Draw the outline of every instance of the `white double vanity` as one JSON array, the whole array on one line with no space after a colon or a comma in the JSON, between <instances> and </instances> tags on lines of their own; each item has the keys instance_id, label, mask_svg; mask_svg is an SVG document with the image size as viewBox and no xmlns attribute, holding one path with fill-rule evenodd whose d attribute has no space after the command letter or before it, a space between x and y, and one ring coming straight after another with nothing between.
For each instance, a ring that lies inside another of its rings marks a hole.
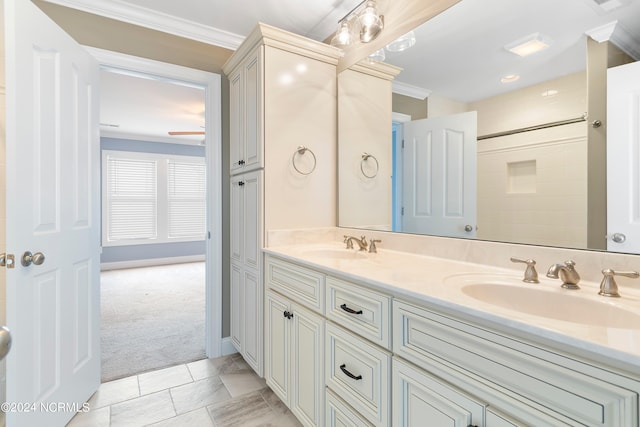
<instances>
[{"instance_id":1,"label":"white double vanity","mask_svg":"<svg viewBox=\"0 0 640 427\"><path fill-rule=\"evenodd\" d=\"M337 228L337 135L350 131L340 117L341 94L353 93L360 98L383 96L390 101L394 67L362 64L350 70L349 82L360 81L361 90L341 93L336 70L339 54L334 48L260 24L224 67L231 86L231 330L234 346L305 426L487 426L638 426L640 382L640 283L619 279L621 299L598 296L599 271L607 267L616 270L639 269L633 256ZM579 290L561 289L561 281L543 276L550 265L573 259L582 278ZM524 265L510 263L510 257L535 258L541 278L538 284L523 283ZM344 236L362 236L380 241L377 253L345 248ZM391 127L391 102L370 110L384 126ZM388 138L378 131L370 138Z\"/></svg>"}]
</instances>

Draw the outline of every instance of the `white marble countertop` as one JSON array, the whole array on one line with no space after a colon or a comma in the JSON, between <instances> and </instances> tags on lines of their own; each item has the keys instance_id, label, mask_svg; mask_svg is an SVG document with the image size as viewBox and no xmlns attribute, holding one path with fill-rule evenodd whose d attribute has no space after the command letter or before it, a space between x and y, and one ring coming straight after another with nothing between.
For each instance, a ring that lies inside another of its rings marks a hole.
<instances>
[{"instance_id":1,"label":"white marble countertop","mask_svg":"<svg viewBox=\"0 0 640 427\"><path fill-rule=\"evenodd\" d=\"M624 288L621 298L609 298L598 295L599 283L580 281L580 290L568 290L561 288L561 280L547 278L544 271L538 271L540 284L523 283L524 264L513 265L518 269L505 269L385 249L381 249L375 254L345 249L344 243L329 243L287 245L265 248L264 252L313 268L320 268L329 274L333 274L368 285L378 290L420 305L446 311L466 319L526 338L600 362L640 376L640 292ZM475 283L487 283L510 287L502 298L490 302L471 296L465 287ZM607 320L609 328L598 324L598 315ZM538 309L545 311L545 315L538 315Z\"/></svg>"}]
</instances>

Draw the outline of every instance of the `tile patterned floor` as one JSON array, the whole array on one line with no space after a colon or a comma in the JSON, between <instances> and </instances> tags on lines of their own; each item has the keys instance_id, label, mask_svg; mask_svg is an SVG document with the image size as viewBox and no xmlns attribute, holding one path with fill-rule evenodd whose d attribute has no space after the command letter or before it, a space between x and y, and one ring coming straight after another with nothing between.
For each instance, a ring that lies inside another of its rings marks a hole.
<instances>
[{"instance_id":1,"label":"tile patterned floor","mask_svg":"<svg viewBox=\"0 0 640 427\"><path fill-rule=\"evenodd\" d=\"M288 409L255 373L238 354L214 359L206 359L104 383L89 401L90 412L77 414L66 427L135 427L139 426L170 427L295 427L302 426Z\"/></svg>"}]
</instances>

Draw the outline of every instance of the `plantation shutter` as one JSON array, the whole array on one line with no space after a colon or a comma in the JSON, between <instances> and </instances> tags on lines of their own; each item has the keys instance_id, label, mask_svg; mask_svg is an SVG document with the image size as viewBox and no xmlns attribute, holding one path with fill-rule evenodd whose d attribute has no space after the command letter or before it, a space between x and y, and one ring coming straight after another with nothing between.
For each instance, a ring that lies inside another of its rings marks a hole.
<instances>
[{"instance_id":1,"label":"plantation shutter","mask_svg":"<svg viewBox=\"0 0 640 427\"><path fill-rule=\"evenodd\" d=\"M184 162L169 159L167 172L168 238L172 239L176 238L185 239L189 238L198 239L204 239L206 226L206 171L204 163Z\"/></svg>"},{"instance_id":2,"label":"plantation shutter","mask_svg":"<svg viewBox=\"0 0 640 427\"><path fill-rule=\"evenodd\" d=\"M157 162L153 160L131 159L107 156L107 174L106 178L107 198L106 212L107 216L107 238L109 242L146 239L157 239Z\"/></svg>"}]
</instances>

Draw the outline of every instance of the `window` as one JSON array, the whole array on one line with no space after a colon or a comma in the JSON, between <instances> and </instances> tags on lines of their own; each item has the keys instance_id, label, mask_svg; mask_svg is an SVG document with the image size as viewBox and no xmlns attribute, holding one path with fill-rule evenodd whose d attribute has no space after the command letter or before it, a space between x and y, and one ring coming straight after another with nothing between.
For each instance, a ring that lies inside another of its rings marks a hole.
<instances>
[{"instance_id":1,"label":"window","mask_svg":"<svg viewBox=\"0 0 640 427\"><path fill-rule=\"evenodd\" d=\"M103 246L107 246L201 240L205 239L206 217L206 174L204 157L174 156L146 153L103 151L103 231L102 236Z\"/></svg>"}]
</instances>

